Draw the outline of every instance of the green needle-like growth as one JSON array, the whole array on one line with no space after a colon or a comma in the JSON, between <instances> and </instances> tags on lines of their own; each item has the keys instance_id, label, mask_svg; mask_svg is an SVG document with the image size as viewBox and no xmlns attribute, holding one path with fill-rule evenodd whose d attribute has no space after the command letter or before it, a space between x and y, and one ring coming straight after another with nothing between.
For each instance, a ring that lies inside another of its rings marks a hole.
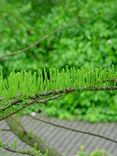
<instances>
[{"instance_id":1,"label":"green needle-like growth","mask_svg":"<svg viewBox=\"0 0 117 156\"><path fill-rule=\"evenodd\" d=\"M69 70L67 66L66 69L63 69L59 71L58 69L49 69L49 71L46 71L46 69L42 70L38 70L38 72L33 73L24 71L20 72L15 73L14 71L5 79L4 80L3 76L1 71L0 80L0 120L2 120L18 112L23 109L32 104L39 103L47 103L49 100L57 98L65 94L76 91L78 92L87 91L108 90L117 90L117 72L114 71L114 67L107 69L99 68L93 69L89 69L85 68L77 69L74 67L70 69Z\"/></svg>"}]
</instances>

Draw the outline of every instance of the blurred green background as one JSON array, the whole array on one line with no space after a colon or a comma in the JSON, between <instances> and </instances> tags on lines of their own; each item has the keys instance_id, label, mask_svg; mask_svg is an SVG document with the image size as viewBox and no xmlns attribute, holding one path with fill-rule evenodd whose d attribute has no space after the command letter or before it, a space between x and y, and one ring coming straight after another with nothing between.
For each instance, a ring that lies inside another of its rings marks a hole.
<instances>
[{"instance_id":1,"label":"blurred green background","mask_svg":"<svg viewBox=\"0 0 117 156\"><path fill-rule=\"evenodd\" d=\"M111 67L113 64L117 70L117 0L18 0L0 0L0 58L3 56L13 52L17 52L18 49L22 49L31 45L42 39L46 35L58 29L58 30L51 35L45 40L33 47L24 52L12 56L8 56L3 59L0 59L0 69L3 69L4 75L7 76L9 72L15 69L16 71L27 70L35 71L39 69L47 68L53 67L64 68L67 64L69 68L73 66L80 68L81 66L90 67ZM91 92L93 93L86 92L88 93L74 94L68 95L61 99L52 101L46 106L39 106L39 104L32 106L24 111L22 113L31 113L31 111L42 111L46 114L51 116L55 116L60 118L73 119L82 119L94 122L97 121L117 121L117 94L114 92Z\"/></svg>"}]
</instances>

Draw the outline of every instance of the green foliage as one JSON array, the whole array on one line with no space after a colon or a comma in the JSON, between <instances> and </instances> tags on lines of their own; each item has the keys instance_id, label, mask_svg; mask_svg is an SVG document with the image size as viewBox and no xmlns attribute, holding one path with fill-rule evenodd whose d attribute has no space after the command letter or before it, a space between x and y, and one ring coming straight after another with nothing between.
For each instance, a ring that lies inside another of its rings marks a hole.
<instances>
[{"instance_id":1,"label":"green foliage","mask_svg":"<svg viewBox=\"0 0 117 156\"><path fill-rule=\"evenodd\" d=\"M17 142L18 141L14 141L13 144L9 145L3 143L2 139L0 137L0 148L1 148L4 150L2 151L7 150L9 152L11 152L23 155L38 156L48 156L48 151L45 151L47 152L43 154L38 150L36 148L36 147L29 149L22 150L18 149ZM3 155L1 152L2 156L4 156L2 155L6 156L5 152L3 152Z\"/></svg>"},{"instance_id":2,"label":"green foliage","mask_svg":"<svg viewBox=\"0 0 117 156\"><path fill-rule=\"evenodd\" d=\"M66 69L59 70L55 68L50 68L47 72L46 69L42 70L38 70L38 72L36 72L32 73L31 71L27 72L26 71L18 72L14 72L16 71L11 72L9 76L6 78L3 77L2 71L1 70L0 81L0 96L8 100L21 95L26 97L37 94L37 93L41 93L45 91L47 92L51 90L60 90L68 88L74 88L80 91L90 90L91 87L99 87L116 86L116 83L113 81L116 81L117 76L117 72L115 71L114 70L114 66L111 70L111 68L105 69L107 68L101 68L91 69L85 68L77 69L74 67L69 69L66 65Z\"/></svg>"},{"instance_id":3,"label":"green foliage","mask_svg":"<svg viewBox=\"0 0 117 156\"><path fill-rule=\"evenodd\" d=\"M98 91L98 93L96 92L85 92L80 94L68 95L64 97L64 100L62 99L54 101L50 101L48 105L48 108L47 106L43 106L40 110L41 110L50 116L53 116L58 117L62 119L71 119L86 120L92 122L96 122L105 121L103 122L112 121L117 121L117 97L116 92L110 92L110 96L107 92L103 91ZM31 111L35 111L39 109L37 105L34 109L34 107L31 107ZM27 110L28 112L30 111L28 110Z\"/></svg>"},{"instance_id":4,"label":"green foliage","mask_svg":"<svg viewBox=\"0 0 117 156\"><path fill-rule=\"evenodd\" d=\"M79 67L83 66L88 67L99 67L97 66L109 67L113 64L117 67L117 22L117 1L110 1L104 0L103 3L99 0L81 0L72 0L66 1L54 0L44 0L44 4L41 0L27 0L23 1L11 0L1 0L0 3L1 6L0 11L0 15L1 19L0 24L0 33L3 35L0 35L0 56L2 56L18 49L21 49L39 40L46 34L55 30L60 27L71 25L72 27L61 30L63 31L58 31L52 35L46 40L43 41L27 51L17 55L11 57L7 57L5 60L0 62L0 68L4 70L6 76L13 68L18 71L25 70L29 70L34 71L40 68L44 68L57 67L60 69L66 66L70 67L74 66ZM45 111L47 114L57 116L61 118L73 118L78 116L79 119L84 119L92 121L116 121L117 119L116 110L117 112L117 97L116 93L97 92L99 93L83 93L79 95L69 95L62 99L62 100L50 102L49 105L41 109ZM37 106L32 107L28 112L37 110L40 108Z\"/></svg>"},{"instance_id":5,"label":"green foliage","mask_svg":"<svg viewBox=\"0 0 117 156\"><path fill-rule=\"evenodd\" d=\"M70 66L74 65L79 67L83 65L94 66L109 66L112 64L117 64L116 59L117 55L116 51L117 49L116 44L117 46L116 33L117 35L116 24L116 12L117 8L116 2L108 1L110 2L105 1L103 2L94 0L88 1L78 1L80 0L66 2L65 4L61 3L57 5L50 3L51 6L47 5L38 1L34 1L30 1L20 2L15 3L11 1L6 1L1 9L1 16L2 20L0 24L2 33L1 40L1 55L7 53L11 51L15 51L24 47L38 40L47 33L52 31L61 26L66 25L73 25L70 23L76 23L72 27L63 31L59 31L36 47L32 49L28 50L28 52L14 57L11 61L6 61L4 65L6 67L12 69L12 66L18 70L22 69L36 69L39 67L44 67L45 65L48 67L52 66L63 67L67 64ZM45 12L47 14L43 14L41 7L46 10L47 6L50 11ZM49 0L45 0L47 4ZM24 65L27 64L27 66Z\"/></svg>"},{"instance_id":6,"label":"green foliage","mask_svg":"<svg viewBox=\"0 0 117 156\"><path fill-rule=\"evenodd\" d=\"M108 153L102 150L97 150L93 152L92 151L89 155L87 152L86 153L83 146L81 146L80 150L76 156L109 156Z\"/></svg>"},{"instance_id":7,"label":"green foliage","mask_svg":"<svg viewBox=\"0 0 117 156\"><path fill-rule=\"evenodd\" d=\"M43 100L45 95L49 98L50 98L47 93L51 91L53 91L52 96L56 95L58 90L58 96L60 93L61 97L63 93L69 93L69 90L77 91L81 92L93 90L95 91L98 90L106 90L106 87L111 89L111 87L115 87L116 85L114 81L117 77L117 73L114 70L114 68L110 69L105 69L99 68L93 69L83 68L79 69L75 69L75 67L74 67L70 69L69 70L67 66L66 69L62 69L60 72L58 69L49 69L48 73L44 68L43 72L42 70L33 73L24 71L15 73L15 71L14 71L6 78L8 79L4 79L1 71L0 80L0 95L1 99L0 104L0 119L2 119L9 114L11 114L16 111L22 108L26 105L27 102L31 103L31 100L35 100L37 97L39 100ZM45 91L45 93L41 98L41 94L44 93ZM17 101L18 100L17 104L15 101Z\"/></svg>"}]
</instances>

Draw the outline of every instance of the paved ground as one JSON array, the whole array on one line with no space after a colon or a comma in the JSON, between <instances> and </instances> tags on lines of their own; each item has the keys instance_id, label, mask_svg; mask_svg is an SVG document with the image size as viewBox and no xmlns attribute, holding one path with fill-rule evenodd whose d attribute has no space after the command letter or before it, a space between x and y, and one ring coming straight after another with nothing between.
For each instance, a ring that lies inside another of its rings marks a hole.
<instances>
[{"instance_id":1,"label":"paved ground","mask_svg":"<svg viewBox=\"0 0 117 156\"><path fill-rule=\"evenodd\" d=\"M111 139L117 140L117 124L115 123L105 123L91 124L86 122L72 121L62 121L54 119L50 119L37 116L35 117L37 118L46 120L46 122L50 122L55 124L51 125L47 123L43 123L42 121L36 120L31 117L27 116L21 118L22 121L28 131L33 131L36 135L40 136L53 146L65 156L74 156L79 149L81 145L84 145L87 152L94 151L92 150L98 149L102 149L107 150L110 154L110 156L117 156L117 144L103 138L100 138L96 136L92 136L88 134L84 134L76 132L80 130L89 132L107 137ZM18 142L18 148L23 149L30 148L26 144L21 142L12 132L8 131L9 132L1 132L2 134L2 139L4 143L12 143L15 138ZM5 156L16 156L16 154L13 155L12 153L4 151L1 150L0 155L1 156L3 156L5 152ZM0 129L8 129L7 124L3 121L1 122L0 123ZM62 128L62 126L67 127L66 129ZM57 128L56 125L61 125ZM75 129L74 131L72 130Z\"/></svg>"}]
</instances>

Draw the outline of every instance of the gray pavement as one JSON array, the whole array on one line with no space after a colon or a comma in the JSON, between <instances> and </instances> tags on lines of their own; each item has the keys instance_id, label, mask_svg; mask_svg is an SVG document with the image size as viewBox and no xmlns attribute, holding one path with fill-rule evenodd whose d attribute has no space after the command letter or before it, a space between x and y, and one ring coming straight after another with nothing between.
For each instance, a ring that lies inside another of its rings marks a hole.
<instances>
[{"instance_id":1,"label":"gray pavement","mask_svg":"<svg viewBox=\"0 0 117 156\"><path fill-rule=\"evenodd\" d=\"M109 140L105 140L104 138L100 138L96 136L88 135L90 134L79 133L76 131L84 131L88 132L107 137L111 139L113 139L117 141L117 124L115 123L101 123L93 124L86 122L76 121L72 121L60 120L52 118L47 118L40 116L36 116L36 120L29 116L23 116L25 117L21 117L21 119L27 131L31 131L35 134L41 137L47 141L47 143L48 143L54 147L65 156L75 156L76 153L79 149L82 144L84 146L86 151L89 152L98 149L107 150L110 155L111 156L117 156L117 143L112 142ZM26 149L30 148L29 146L19 140L11 131L7 131L7 132L2 131L1 134L2 139L4 143L8 143L11 144L16 140L17 140L18 148L21 149ZM22 156L20 155L11 153L0 149L0 156ZM0 129L8 129L8 127L5 121L1 121L0 124ZM47 122L55 123L52 125L48 124L38 120L39 119L43 119ZM67 127L67 129L63 128L62 127L62 126ZM61 125L57 128L56 125ZM72 128L73 129L75 130L73 132Z\"/></svg>"}]
</instances>

